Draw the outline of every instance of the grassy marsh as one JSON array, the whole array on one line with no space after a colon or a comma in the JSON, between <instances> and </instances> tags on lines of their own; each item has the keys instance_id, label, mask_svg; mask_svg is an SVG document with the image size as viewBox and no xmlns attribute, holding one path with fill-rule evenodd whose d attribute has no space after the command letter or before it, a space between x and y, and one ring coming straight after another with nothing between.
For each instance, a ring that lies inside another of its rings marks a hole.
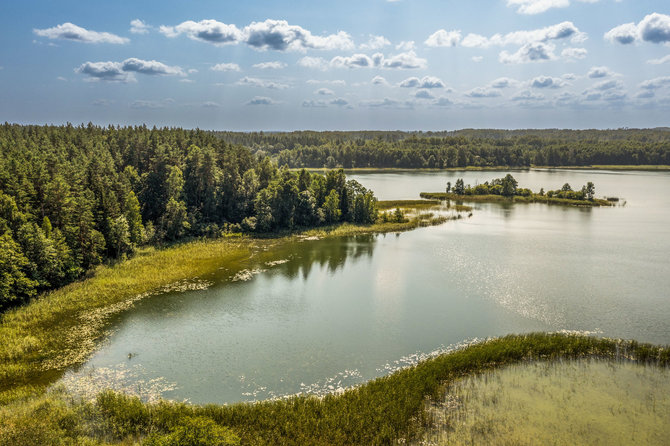
<instances>
[{"instance_id":1,"label":"grassy marsh","mask_svg":"<svg viewBox=\"0 0 670 446\"><path fill-rule=\"evenodd\" d=\"M457 380L448 387L441 402L429 405L428 411L434 423L422 440L420 444L443 445L478 444L483 445L524 445L541 444L570 445L574 444L613 445L637 444L654 445L666 444L670 431L670 371L666 368L640 366L631 362L593 359L581 359L573 361L546 361L522 363Z\"/></svg>"},{"instance_id":2,"label":"grassy marsh","mask_svg":"<svg viewBox=\"0 0 670 446\"><path fill-rule=\"evenodd\" d=\"M670 364L670 348L645 344L576 335L538 334L512 335L472 345L457 351L436 357L336 395L328 395L322 398L304 395L249 404L195 406L182 403L161 402L153 404L142 403L138 398L109 392L100 393L94 402L77 401L57 391L23 401L16 401L0 409L0 444L29 444L37 435L64 444L126 444L146 440L150 445L190 428L199 439L220 438L218 442L208 440L198 444L288 444L312 445L389 444L420 440L430 423L427 402L440 399L446 385L466 376L529 360L568 358L623 358L653 365L666 366Z\"/></svg>"}]
</instances>

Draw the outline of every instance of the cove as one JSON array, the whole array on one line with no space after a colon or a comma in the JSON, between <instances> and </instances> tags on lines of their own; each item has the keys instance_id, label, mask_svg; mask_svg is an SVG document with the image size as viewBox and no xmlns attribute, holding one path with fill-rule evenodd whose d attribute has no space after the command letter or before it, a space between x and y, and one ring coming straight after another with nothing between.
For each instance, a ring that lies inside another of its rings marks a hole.
<instances>
[{"instance_id":1,"label":"cove","mask_svg":"<svg viewBox=\"0 0 670 446\"><path fill-rule=\"evenodd\" d=\"M333 238L282 243L270 248L261 261L222 266L218 274L203 278L214 283L206 290L166 293L141 301L114 322L114 332L84 366L67 374L63 383L78 392L109 386L151 399L158 397L202 403L227 403L256 400L303 392L324 394L380 376L424 357L476 339L515 332L572 330L657 343L670 343L669 259L670 174L651 172L564 171L534 170L511 172L523 187L555 189L567 182L576 187L593 180L597 195L620 196L626 205L608 209L579 209L539 204L475 204L474 217L405 233ZM352 175L381 199L416 199L421 191L443 191L445 183L459 177L472 184L500 176L506 172L406 172Z\"/></svg>"}]
</instances>

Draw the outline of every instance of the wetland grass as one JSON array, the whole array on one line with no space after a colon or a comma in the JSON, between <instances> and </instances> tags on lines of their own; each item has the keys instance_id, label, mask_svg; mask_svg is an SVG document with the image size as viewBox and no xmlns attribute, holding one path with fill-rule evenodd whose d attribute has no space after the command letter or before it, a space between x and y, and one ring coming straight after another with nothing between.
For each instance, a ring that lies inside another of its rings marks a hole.
<instances>
[{"instance_id":1,"label":"wetland grass","mask_svg":"<svg viewBox=\"0 0 670 446\"><path fill-rule=\"evenodd\" d=\"M442 397L445 387L461 378L524 361L587 358L623 358L651 365L666 366L670 365L670 350L666 347L578 335L537 333L524 335L512 335L483 342L421 362L417 365L374 380L336 395L328 395L322 398L300 395L284 399L241 404L196 406L183 403L162 402L151 404L143 403L137 398L108 391L102 393L92 402L72 400L68 395L55 391L24 401L16 401L0 409L0 444L12 439L16 445L35 433L24 426L39 426L41 435L57 438L65 444L127 444L149 438L149 444L175 444L158 442L175 436L188 429L201 438L227 439L193 444L243 444L348 445L388 444L421 440L430 419L426 401L437 401Z\"/></svg>"}]
</instances>

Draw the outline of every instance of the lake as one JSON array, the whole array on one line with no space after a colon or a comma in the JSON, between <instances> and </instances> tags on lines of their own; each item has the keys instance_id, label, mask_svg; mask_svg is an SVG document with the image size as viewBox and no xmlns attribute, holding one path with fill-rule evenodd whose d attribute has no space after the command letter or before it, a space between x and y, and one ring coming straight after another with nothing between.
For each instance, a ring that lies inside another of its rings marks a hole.
<instances>
[{"instance_id":1,"label":"lake","mask_svg":"<svg viewBox=\"0 0 670 446\"><path fill-rule=\"evenodd\" d=\"M511 171L521 187L557 189L567 182L577 189L588 181L595 182L597 196L621 196L620 206L609 208L577 208L532 204L476 204L472 217L406 233L295 241L277 245L260 260L232 268L225 264L217 275L205 278L213 282L209 289L165 294L144 299L114 321L114 331L84 366L67 373L62 383L81 394L107 386L140 395L146 399L161 397L198 403L228 403L257 400L302 392L321 394L355 385L443 351L479 339L511 333L566 330L666 344L670 342L670 173L563 170ZM470 185L503 176L508 172L399 172L349 175L384 199L417 199L420 192L444 191L446 183L461 177Z\"/></svg>"}]
</instances>

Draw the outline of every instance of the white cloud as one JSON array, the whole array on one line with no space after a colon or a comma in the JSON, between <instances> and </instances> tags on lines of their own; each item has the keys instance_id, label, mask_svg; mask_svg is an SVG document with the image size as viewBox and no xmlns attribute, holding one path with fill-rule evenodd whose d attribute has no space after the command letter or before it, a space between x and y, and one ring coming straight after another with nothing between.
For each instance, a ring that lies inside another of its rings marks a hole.
<instances>
[{"instance_id":1,"label":"white cloud","mask_svg":"<svg viewBox=\"0 0 670 446\"><path fill-rule=\"evenodd\" d=\"M348 101L342 98L336 98L329 101L329 104L339 106L344 106L348 105Z\"/></svg>"},{"instance_id":2,"label":"white cloud","mask_svg":"<svg viewBox=\"0 0 670 446\"><path fill-rule=\"evenodd\" d=\"M139 19L135 19L130 22L131 28L130 27L130 32L136 34L147 34L149 31L151 27L148 25L143 21Z\"/></svg>"},{"instance_id":3,"label":"white cloud","mask_svg":"<svg viewBox=\"0 0 670 446\"><path fill-rule=\"evenodd\" d=\"M502 95L499 91L494 89L477 87L465 93L465 97L466 96L473 98L489 98L498 97Z\"/></svg>"},{"instance_id":4,"label":"white cloud","mask_svg":"<svg viewBox=\"0 0 670 446\"><path fill-rule=\"evenodd\" d=\"M130 104L131 108L142 109L158 109L163 108L174 103L174 99L170 98L167 98L160 101L148 100L136 100Z\"/></svg>"},{"instance_id":5,"label":"white cloud","mask_svg":"<svg viewBox=\"0 0 670 446\"><path fill-rule=\"evenodd\" d=\"M298 61L298 65L306 68L324 70L328 69L328 61L320 57L305 56Z\"/></svg>"},{"instance_id":6,"label":"white cloud","mask_svg":"<svg viewBox=\"0 0 670 446\"><path fill-rule=\"evenodd\" d=\"M567 48L563 50L562 49L561 56L567 59L583 59L587 57L588 51L584 48Z\"/></svg>"},{"instance_id":7,"label":"white cloud","mask_svg":"<svg viewBox=\"0 0 670 446\"><path fill-rule=\"evenodd\" d=\"M664 77L659 77L645 81L640 84L640 88L647 90L654 90L662 88L662 87L670 85L670 76L662 76Z\"/></svg>"},{"instance_id":8,"label":"white cloud","mask_svg":"<svg viewBox=\"0 0 670 446\"><path fill-rule=\"evenodd\" d=\"M506 51L502 51L499 56L500 62L507 64L517 64L535 62L542 62L557 59L553 52L556 47L552 44L538 43L529 43L524 45L516 52L511 54Z\"/></svg>"},{"instance_id":9,"label":"white cloud","mask_svg":"<svg viewBox=\"0 0 670 446\"><path fill-rule=\"evenodd\" d=\"M446 97L441 97L437 99L431 103L436 106L444 107L453 105L453 101Z\"/></svg>"},{"instance_id":10,"label":"white cloud","mask_svg":"<svg viewBox=\"0 0 670 446\"><path fill-rule=\"evenodd\" d=\"M599 91L604 91L614 89L619 89L623 87L623 83L621 81L617 80L607 80L596 83L592 88L592 89Z\"/></svg>"},{"instance_id":11,"label":"white cloud","mask_svg":"<svg viewBox=\"0 0 670 446\"><path fill-rule=\"evenodd\" d=\"M365 50L376 50L381 49L386 46L391 44L390 41L383 36L370 35L368 42L360 45L360 49Z\"/></svg>"},{"instance_id":12,"label":"white cloud","mask_svg":"<svg viewBox=\"0 0 670 446\"><path fill-rule=\"evenodd\" d=\"M329 105L326 101L320 100L306 100L302 102L302 107L311 108L325 108Z\"/></svg>"},{"instance_id":13,"label":"white cloud","mask_svg":"<svg viewBox=\"0 0 670 446\"><path fill-rule=\"evenodd\" d=\"M538 76L530 81L530 85L532 88L543 89L554 89L561 88L565 86L565 82L561 79L548 76Z\"/></svg>"},{"instance_id":14,"label":"white cloud","mask_svg":"<svg viewBox=\"0 0 670 446\"><path fill-rule=\"evenodd\" d=\"M418 90L414 95L415 98L420 99L433 99L435 98L429 91L425 90Z\"/></svg>"},{"instance_id":15,"label":"white cloud","mask_svg":"<svg viewBox=\"0 0 670 446\"><path fill-rule=\"evenodd\" d=\"M372 84L375 85L389 85L389 84L385 78L377 75L371 81Z\"/></svg>"},{"instance_id":16,"label":"white cloud","mask_svg":"<svg viewBox=\"0 0 670 446\"><path fill-rule=\"evenodd\" d=\"M647 63L652 64L659 65L657 64L662 64L670 62L670 55L667 55L661 58L648 60Z\"/></svg>"},{"instance_id":17,"label":"white cloud","mask_svg":"<svg viewBox=\"0 0 670 446\"><path fill-rule=\"evenodd\" d=\"M274 105L279 103L275 101L271 98L262 96L256 96L246 103L246 105Z\"/></svg>"},{"instance_id":18,"label":"white cloud","mask_svg":"<svg viewBox=\"0 0 670 446\"><path fill-rule=\"evenodd\" d=\"M413 50L417 47L416 46L414 41L402 41L394 47L396 50L405 51L409 51Z\"/></svg>"},{"instance_id":19,"label":"white cloud","mask_svg":"<svg viewBox=\"0 0 670 446\"><path fill-rule=\"evenodd\" d=\"M175 26L161 26L159 31L168 37L176 37L183 34L192 39L218 45L236 44L242 42L258 50L297 51L305 51L309 49L324 50L349 50L355 47L349 34L341 31L335 34L324 36L313 35L310 31L295 25L290 25L286 20L276 20L268 19L262 22L253 22L242 29L233 24L227 24L210 19L198 22L187 21Z\"/></svg>"},{"instance_id":20,"label":"white cloud","mask_svg":"<svg viewBox=\"0 0 670 446\"><path fill-rule=\"evenodd\" d=\"M483 56L473 56L471 59L473 62L478 63L483 61Z\"/></svg>"},{"instance_id":21,"label":"white cloud","mask_svg":"<svg viewBox=\"0 0 670 446\"><path fill-rule=\"evenodd\" d=\"M511 98L514 101L524 101L522 102L531 101L539 101L545 99L545 96L541 94L533 92L529 90L525 90L515 95Z\"/></svg>"},{"instance_id":22,"label":"white cloud","mask_svg":"<svg viewBox=\"0 0 670 446\"><path fill-rule=\"evenodd\" d=\"M530 15L542 13L553 8L564 8L570 6L570 0L507 0L507 7L516 7L518 13ZM600 0L577 0L584 3L596 3Z\"/></svg>"},{"instance_id":23,"label":"white cloud","mask_svg":"<svg viewBox=\"0 0 670 446\"><path fill-rule=\"evenodd\" d=\"M423 43L427 46L432 47L453 47L457 45L461 40L461 32L458 30L451 31L447 31L443 29L440 29L428 37L428 39Z\"/></svg>"},{"instance_id":24,"label":"white cloud","mask_svg":"<svg viewBox=\"0 0 670 446\"><path fill-rule=\"evenodd\" d=\"M220 63L211 67L210 70L214 71L225 72L239 72L240 68L238 64L234 63Z\"/></svg>"},{"instance_id":25,"label":"white cloud","mask_svg":"<svg viewBox=\"0 0 670 446\"><path fill-rule=\"evenodd\" d=\"M670 16L665 14L653 13L646 16L637 24L633 22L620 25L610 30L604 35L605 39L622 44L630 44L637 41L641 41L653 43L670 43Z\"/></svg>"},{"instance_id":26,"label":"white cloud","mask_svg":"<svg viewBox=\"0 0 670 446\"><path fill-rule=\"evenodd\" d=\"M287 21L267 19L263 22L254 22L244 28L243 31L245 43L257 49L270 49L282 51L289 50L300 51L304 51L308 49L327 50L349 50L354 48L354 44L348 33L340 31L336 34L325 36L315 36L309 31L299 26L289 25Z\"/></svg>"},{"instance_id":27,"label":"white cloud","mask_svg":"<svg viewBox=\"0 0 670 446\"><path fill-rule=\"evenodd\" d=\"M176 66L169 66L154 60L148 61L135 58L128 58L122 64L122 70L126 72L135 72L148 75L168 75L186 76L181 67Z\"/></svg>"},{"instance_id":28,"label":"white cloud","mask_svg":"<svg viewBox=\"0 0 670 446\"><path fill-rule=\"evenodd\" d=\"M33 31L36 35L53 39L69 40L87 43L100 43L123 44L130 42L128 38L121 37L111 33L91 31L68 22L50 28L44 29L34 29Z\"/></svg>"},{"instance_id":29,"label":"white cloud","mask_svg":"<svg viewBox=\"0 0 670 446\"><path fill-rule=\"evenodd\" d=\"M87 75L92 80L99 80L119 82L127 82L136 81L132 73L138 73L153 76L186 76L181 67L175 66L169 66L154 60L148 61L135 58L129 58L122 62L114 62L110 61L104 62L86 62L79 67L75 69L76 73Z\"/></svg>"},{"instance_id":30,"label":"white cloud","mask_svg":"<svg viewBox=\"0 0 670 446\"><path fill-rule=\"evenodd\" d=\"M412 51L408 52L402 53L386 58L382 58L380 65L382 68L393 69L419 69L427 67L427 60L419 57Z\"/></svg>"},{"instance_id":31,"label":"white cloud","mask_svg":"<svg viewBox=\"0 0 670 446\"><path fill-rule=\"evenodd\" d=\"M202 107L207 108L216 108L220 107L220 104L217 103L212 101L207 101L202 104Z\"/></svg>"},{"instance_id":32,"label":"white cloud","mask_svg":"<svg viewBox=\"0 0 670 446\"><path fill-rule=\"evenodd\" d=\"M433 89L436 88L444 88L445 86L444 82L440 79L436 77L432 76L425 76L420 79L416 77L411 77L406 79L399 83L399 87L406 88Z\"/></svg>"},{"instance_id":33,"label":"white cloud","mask_svg":"<svg viewBox=\"0 0 670 446\"><path fill-rule=\"evenodd\" d=\"M315 91L316 94L326 96L335 94L333 90L326 88L321 88Z\"/></svg>"},{"instance_id":34,"label":"white cloud","mask_svg":"<svg viewBox=\"0 0 670 446\"><path fill-rule=\"evenodd\" d=\"M249 86L263 88L279 90L289 88L287 84L280 83L273 81L264 80L262 79L245 76L236 83L238 85L245 86Z\"/></svg>"},{"instance_id":35,"label":"white cloud","mask_svg":"<svg viewBox=\"0 0 670 446\"><path fill-rule=\"evenodd\" d=\"M364 54L355 54L351 56L335 56L330 62L330 67L341 68L369 68L400 69L413 69L426 68L427 64L427 60L417 56L412 50L405 53L401 53L387 57L380 53L376 53L371 56Z\"/></svg>"},{"instance_id":36,"label":"white cloud","mask_svg":"<svg viewBox=\"0 0 670 446\"><path fill-rule=\"evenodd\" d=\"M569 38L571 42L576 43L583 42L586 38L586 34L582 32L570 21L566 21L557 24L533 30L514 31L504 35L500 34L496 34L488 38L484 36L476 34L469 34L464 37L461 42L461 46L470 47L486 48L493 46L524 45L530 43L535 43L539 42L544 43L554 40L561 40Z\"/></svg>"},{"instance_id":37,"label":"white cloud","mask_svg":"<svg viewBox=\"0 0 670 446\"><path fill-rule=\"evenodd\" d=\"M362 101L359 105L376 108L381 107L387 108L390 107L397 107L401 105L399 101L389 98L385 98L381 100L372 100Z\"/></svg>"},{"instance_id":38,"label":"white cloud","mask_svg":"<svg viewBox=\"0 0 670 446\"><path fill-rule=\"evenodd\" d=\"M600 67L592 67L589 71L587 75L590 78L594 79L599 78L603 78L613 76L614 74L608 67L602 66Z\"/></svg>"},{"instance_id":39,"label":"white cloud","mask_svg":"<svg viewBox=\"0 0 670 446\"><path fill-rule=\"evenodd\" d=\"M346 85L346 81L342 80L320 80L310 79L305 82L308 84L316 85L321 84L335 85L340 86L344 86Z\"/></svg>"},{"instance_id":40,"label":"white cloud","mask_svg":"<svg viewBox=\"0 0 670 446\"><path fill-rule=\"evenodd\" d=\"M505 77L501 77L493 81L489 84L489 87L492 88L501 89L510 87L515 85L518 83L516 80Z\"/></svg>"},{"instance_id":41,"label":"white cloud","mask_svg":"<svg viewBox=\"0 0 670 446\"><path fill-rule=\"evenodd\" d=\"M127 82L135 80L133 76L123 71L121 63L108 61L106 62L86 62L79 67L75 69L76 73L87 75L92 79L117 82Z\"/></svg>"},{"instance_id":42,"label":"white cloud","mask_svg":"<svg viewBox=\"0 0 670 446\"><path fill-rule=\"evenodd\" d=\"M258 63L253 65L254 68L263 69L282 69L286 67L287 65L286 63L278 61L272 61L270 62L266 62Z\"/></svg>"}]
</instances>

